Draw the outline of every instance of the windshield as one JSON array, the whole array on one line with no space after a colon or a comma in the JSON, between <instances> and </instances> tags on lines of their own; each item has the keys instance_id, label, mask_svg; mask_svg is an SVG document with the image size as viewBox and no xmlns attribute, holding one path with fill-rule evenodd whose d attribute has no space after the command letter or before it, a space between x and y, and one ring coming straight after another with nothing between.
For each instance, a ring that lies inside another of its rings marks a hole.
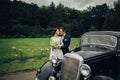
<instances>
[{"instance_id":1,"label":"windshield","mask_svg":"<svg viewBox=\"0 0 120 80\"><path fill-rule=\"evenodd\" d=\"M81 43L82 45L91 44L105 45L107 46L114 47L115 47L117 43L117 38L115 36L107 35L86 35L81 38Z\"/></svg>"}]
</instances>

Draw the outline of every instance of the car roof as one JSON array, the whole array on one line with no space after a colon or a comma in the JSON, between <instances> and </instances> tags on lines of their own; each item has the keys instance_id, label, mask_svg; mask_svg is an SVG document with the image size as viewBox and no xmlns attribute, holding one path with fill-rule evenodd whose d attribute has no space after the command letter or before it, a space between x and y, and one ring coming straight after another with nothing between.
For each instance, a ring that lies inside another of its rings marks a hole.
<instances>
[{"instance_id":1,"label":"car roof","mask_svg":"<svg viewBox=\"0 0 120 80\"><path fill-rule=\"evenodd\" d=\"M90 31L92 32L87 32L82 35L82 36L87 35L109 35L116 36L116 37L120 36L120 32L114 31Z\"/></svg>"}]
</instances>

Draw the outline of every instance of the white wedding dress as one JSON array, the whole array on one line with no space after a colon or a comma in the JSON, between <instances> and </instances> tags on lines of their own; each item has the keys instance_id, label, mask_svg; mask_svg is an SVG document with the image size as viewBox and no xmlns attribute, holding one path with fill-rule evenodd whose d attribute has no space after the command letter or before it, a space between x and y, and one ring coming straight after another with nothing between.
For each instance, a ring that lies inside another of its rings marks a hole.
<instances>
[{"instance_id":1,"label":"white wedding dress","mask_svg":"<svg viewBox=\"0 0 120 80\"><path fill-rule=\"evenodd\" d=\"M51 37L50 41L50 45L54 44L52 43L57 43L57 47L56 47L51 46L50 55L49 59L51 60L53 55L55 55L55 56L59 58L57 59L63 59L63 54L62 50L58 48L58 46L63 46L62 38L60 37Z\"/></svg>"}]
</instances>

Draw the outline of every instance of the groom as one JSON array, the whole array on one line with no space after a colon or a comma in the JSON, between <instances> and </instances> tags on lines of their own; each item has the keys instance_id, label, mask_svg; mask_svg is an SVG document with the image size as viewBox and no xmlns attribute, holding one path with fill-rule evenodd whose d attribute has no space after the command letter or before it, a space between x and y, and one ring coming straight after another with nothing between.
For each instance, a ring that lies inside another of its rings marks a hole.
<instances>
[{"instance_id":1,"label":"groom","mask_svg":"<svg viewBox=\"0 0 120 80\"><path fill-rule=\"evenodd\" d=\"M63 52L63 54L70 52L69 51L70 39L71 41L70 37L66 32L64 28L60 28L59 31L60 35L62 35L63 39L64 40L62 40L64 45L62 46L60 46L60 48Z\"/></svg>"}]
</instances>

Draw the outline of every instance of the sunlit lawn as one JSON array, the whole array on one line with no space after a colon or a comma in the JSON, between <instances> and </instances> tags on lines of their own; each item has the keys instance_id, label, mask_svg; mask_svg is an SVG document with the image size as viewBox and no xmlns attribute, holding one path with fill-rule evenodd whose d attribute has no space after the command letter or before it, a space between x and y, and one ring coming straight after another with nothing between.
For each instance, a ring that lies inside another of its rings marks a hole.
<instances>
[{"instance_id":1,"label":"sunlit lawn","mask_svg":"<svg viewBox=\"0 0 120 80\"><path fill-rule=\"evenodd\" d=\"M30 70L34 70L40 67L44 62L48 60L49 56L49 51L50 47L49 42L49 38L26 38L22 39L0 39L0 74L8 73L13 72L23 71ZM77 43L79 43L79 38L72 38L71 41L70 49L74 49L75 48Z\"/></svg>"}]
</instances>

